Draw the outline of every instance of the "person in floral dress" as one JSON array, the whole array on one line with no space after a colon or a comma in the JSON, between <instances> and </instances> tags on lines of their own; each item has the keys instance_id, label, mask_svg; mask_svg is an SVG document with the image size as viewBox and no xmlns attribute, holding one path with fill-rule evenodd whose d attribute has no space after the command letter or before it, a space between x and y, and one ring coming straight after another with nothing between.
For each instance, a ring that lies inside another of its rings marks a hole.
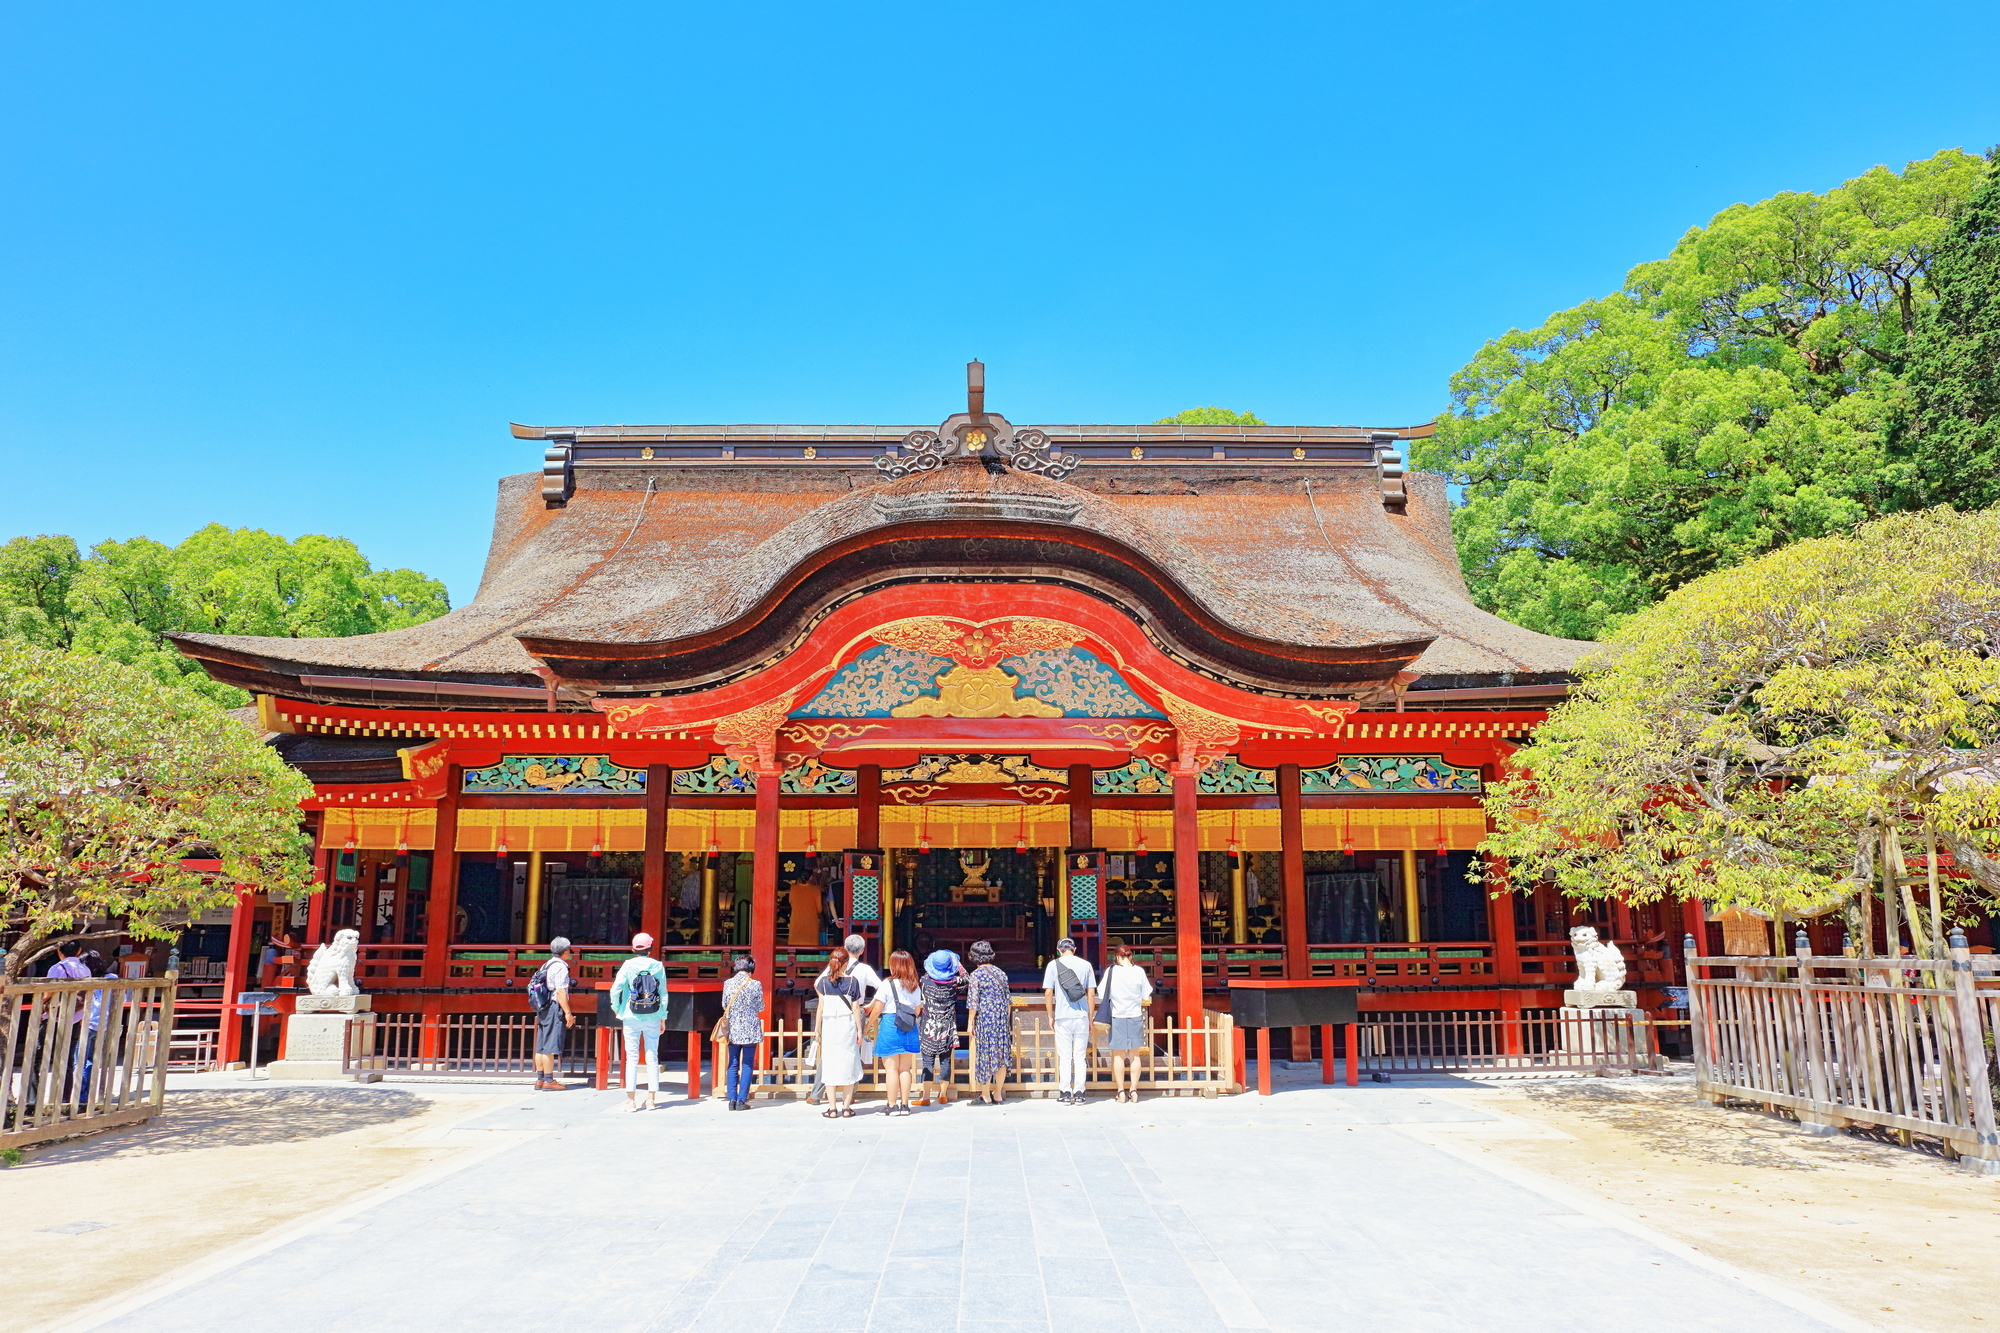
<instances>
[{"instance_id":1,"label":"person in floral dress","mask_svg":"<svg viewBox=\"0 0 2000 1333\"><path fill-rule=\"evenodd\" d=\"M992 1105L1003 1102L1005 1080L1011 1067L1014 1023L1009 980L1006 972L994 963L995 951L989 941L981 940L971 946L968 957L976 965L969 982L969 1005L972 1017L974 1066L973 1083L982 1100Z\"/></svg>"}]
</instances>

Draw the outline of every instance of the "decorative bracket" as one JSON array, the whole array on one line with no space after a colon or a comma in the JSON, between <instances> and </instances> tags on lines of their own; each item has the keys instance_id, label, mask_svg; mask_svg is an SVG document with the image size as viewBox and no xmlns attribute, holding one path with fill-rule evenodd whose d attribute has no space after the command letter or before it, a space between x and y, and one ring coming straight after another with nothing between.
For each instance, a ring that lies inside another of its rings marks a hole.
<instances>
[{"instance_id":1,"label":"decorative bracket","mask_svg":"<svg viewBox=\"0 0 2000 1333\"><path fill-rule=\"evenodd\" d=\"M552 442L546 450L542 475L541 495L547 509L566 508L567 499L574 493L574 473L572 461L573 440L566 439Z\"/></svg>"},{"instance_id":2,"label":"decorative bracket","mask_svg":"<svg viewBox=\"0 0 2000 1333\"><path fill-rule=\"evenodd\" d=\"M980 462L990 460L1002 466L1059 480L1071 474L1082 459L1055 449L1045 431L1030 427L1016 428L1003 417L984 410L984 366L976 360L968 364L968 411L948 417L936 431L915 431L906 436L900 445L876 457L873 464L891 480L940 468L951 462Z\"/></svg>"},{"instance_id":3,"label":"decorative bracket","mask_svg":"<svg viewBox=\"0 0 2000 1333\"><path fill-rule=\"evenodd\" d=\"M1169 770L1176 776L1196 777L1223 758L1240 739L1242 727L1236 721L1201 707L1163 690L1161 694L1163 707L1177 730L1178 755Z\"/></svg>"},{"instance_id":4,"label":"decorative bracket","mask_svg":"<svg viewBox=\"0 0 2000 1333\"><path fill-rule=\"evenodd\" d=\"M777 751L778 731L787 721L794 697L790 693L718 720L713 725L713 737L728 757L761 775L777 775L783 770Z\"/></svg>"},{"instance_id":5,"label":"decorative bracket","mask_svg":"<svg viewBox=\"0 0 2000 1333\"><path fill-rule=\"evenodd\" d=\"M1397 513L1406 512L1407 496L1403 456L1398 447L1400 437L1388 432L1373 432L1371 438L1376 457L1376 465L1384 509Z\"/></svg>"}]
</instances>

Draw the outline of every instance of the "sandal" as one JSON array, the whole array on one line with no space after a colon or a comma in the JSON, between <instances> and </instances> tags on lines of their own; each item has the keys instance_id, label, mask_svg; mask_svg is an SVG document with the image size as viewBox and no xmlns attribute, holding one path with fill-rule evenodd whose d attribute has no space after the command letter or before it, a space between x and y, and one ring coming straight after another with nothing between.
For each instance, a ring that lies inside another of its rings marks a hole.
<instances>
[{"instance_id":1,"label":"sandal","mask_svg":"<svg viewBox=\"0 0 2000 1333\"><path fill-rule=\"evenodd\" d=\"M839 1118L839 1113L833 1109L828 1109L821 1112L822 1117L830 1119Z\"/></svg>"},{"instance_id":2,"label":"sandal","mask_svg":"<svg viewBox=\"0 0 2000 1333\"><path fill-rule=\"evenodd\" d=\"M849 1107L839 1111L840 1118L852 1118L856 1114L853 1108Z\"/></svg>"}]
</instances>

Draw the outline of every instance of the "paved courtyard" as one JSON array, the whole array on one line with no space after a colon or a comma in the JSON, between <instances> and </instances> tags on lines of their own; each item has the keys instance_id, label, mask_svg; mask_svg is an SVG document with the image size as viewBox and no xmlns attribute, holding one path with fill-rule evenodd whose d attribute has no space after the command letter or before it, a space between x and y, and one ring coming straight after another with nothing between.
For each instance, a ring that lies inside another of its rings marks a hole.
<instances>
[{"instance_id":1,"label":"paved courtyard","mask_svg":"<svg viewBox=\"0 0 2000 1333\"><path fill-rule=\"evenodd\" d=\"M531 1094L470 1120L457 1135L496 1141L497 1151L330 1221L94 1326L145 1331L540 1329L739 1333L1040 1333L1054 1327L1103 1333L1211 1333L1360 1326L1397 1330L1545 1330L1598 1324L1585 1310L1605 1300L1621 1333L1699 1329L1781 1332L1834 1328L1666 1247L1421 1139L1422 1127L1491 1119L1432 1091L1402 1088L1299 1089L1274 1098L1158 1099L1135 1106L955 1105L893 1120L869 1113L834 1123L795 1103L730 1114L713 1100L625 1116L618 1093Z\"/></svg>"}]
</instances>

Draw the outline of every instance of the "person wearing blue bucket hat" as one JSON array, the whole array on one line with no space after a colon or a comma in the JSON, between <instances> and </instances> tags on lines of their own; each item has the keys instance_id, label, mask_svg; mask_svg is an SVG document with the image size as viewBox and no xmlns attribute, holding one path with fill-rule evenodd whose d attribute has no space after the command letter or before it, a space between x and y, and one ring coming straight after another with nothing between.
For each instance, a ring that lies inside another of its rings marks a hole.
<instances>
[{"instance_id":1,"label":"person wearing blue bucket hat","mask_svg":"<svg viewBox=\"0 0 2000 1333\"><path fill-rule=\"evenodd\" d=\"M936 1102L948 1105L953 1098L954 1060L959 1038L957 1007L965 991L965 973L957 954L941 948L926 957L921 985L923 1009L919 1032L924 1093L916 1103L925 1106L934 1098L928 1089L933 1082L937 1085Z\"/></svg>"}]
</instances>

